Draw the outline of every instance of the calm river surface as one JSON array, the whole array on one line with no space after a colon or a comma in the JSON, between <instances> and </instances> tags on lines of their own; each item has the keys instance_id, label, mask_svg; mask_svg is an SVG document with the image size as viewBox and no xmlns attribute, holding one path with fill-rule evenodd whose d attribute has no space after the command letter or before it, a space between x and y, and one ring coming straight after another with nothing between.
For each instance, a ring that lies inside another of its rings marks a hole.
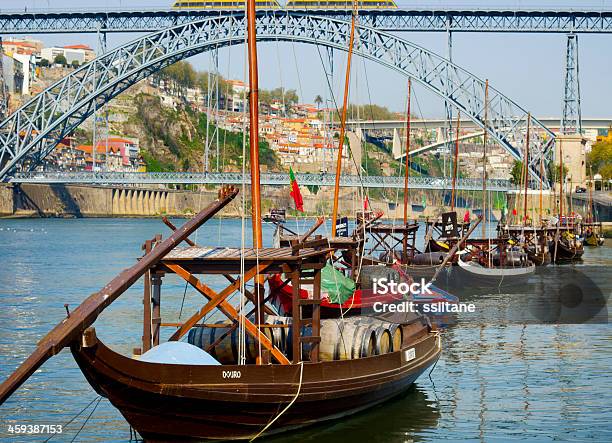
<instances>
[{"instance_id":1,"label":"calm river surface","mask_svg":"<svg viewBox=\"0 0 612 443\"><path fill-rule=\"evenodd\" d=\"M491 312L500 312L500 319L459 318L444 330L444 352L430 378L424 374L409 393L401 398L351 418L273 439L268 441L367 442L453 441L475 440L486 441L612 441L612 331L609 324L567 325L507 324L501 317L509 303L529 296L529 289L508 294L496 292L471 297L472 301ZM31 220L0 220L0 378L5 379L30 353L39 339L65 316L65 302L73 309L88 295L98 290L139 256L142 242L160 232L167 236L169 230L158 220L122 219L35 219ZM0 408L0 441L45 441L50 435L15 436L8 433L8 425L66 424L96 397L68 351L51 359ZM128 356L134 346L140 346L142 306L141 285L136 285L100 316L96 323L97 333L105 343ZM129 441L129 427L120 414L103 399L75 441ZM241 241L241 220L212 220L198 232L197 241L202 244L239 246ZM173 277L166 277L162 287L162 311L165 321L177 321L185 286ZM607 273L612 263L612 253L609 247L586 250L583 263L562 268L598 266ZM91 411L91 407L50 441L71 441ZM183 320L201 305L202 297L188 289L182 315ZM266 224L264 235L268 244L271 240L272 227ZM217 288L223 280L208 282Z\"/></svg>"}]
</instances>

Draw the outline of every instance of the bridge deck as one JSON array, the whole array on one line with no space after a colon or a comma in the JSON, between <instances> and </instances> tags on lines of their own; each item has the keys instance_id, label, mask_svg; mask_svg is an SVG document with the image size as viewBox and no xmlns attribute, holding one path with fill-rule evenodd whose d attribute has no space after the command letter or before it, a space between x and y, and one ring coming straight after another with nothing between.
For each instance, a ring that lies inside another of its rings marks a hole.
<instances>
[{"instance_id":1,"label":"bridge deck","mask_svg":"<svg viewBox=\"0 0 612 443\"><path fill-rule=\"evenodd\" d=\"M242 173L200 173L182 172L170 173L152 172L148 173L132 172L78 172L74 173L58 172L29 172L27 173L18 173L7 180L13 183L52 183L75 184L118 185L178 184L250 184L250 176L243 177ZM372 176L341 175L340 186L357 188L361 186L368 188L397 188L402 189L404 185L404 177ZM410 189L433 189L442 190L451 188L451 179L440 177L410 177L409 185ZM335 186L335 174L297 174L296 180L300 186ZM284 173L263 173L261 177L261 185L289 186L289 176ZM487 182L487 190L492 191L507 191L515 188L508 180L492 179ZM457 189L470 190L482 190L482 179L466 179L457 179Z\"/></svg>"},{"instance_id":2,"label":"bridge deck","mask_svg":"<svg viewBox=\"0 0 612 443\"><path fill-rule=\"evenodd\" d=\"M581 10L557 9L528 9L519 7L512 9L479 8L471 6L463 9L438 7L424 7L389 9L359 9L360 23L372 26L380 30L396 31L481 32L612 33L612 10L585 7ZM0 10L0 33L18 34L55 33L136 32L153 31L214 16L234 14L240 14L240 11L214 8L203 9L108 10L80 8L79 10ZM298 9L294 8L261 10L262 14L308 14L348 20L350 16L350 8Z\"/></svg>"}]
</instances>

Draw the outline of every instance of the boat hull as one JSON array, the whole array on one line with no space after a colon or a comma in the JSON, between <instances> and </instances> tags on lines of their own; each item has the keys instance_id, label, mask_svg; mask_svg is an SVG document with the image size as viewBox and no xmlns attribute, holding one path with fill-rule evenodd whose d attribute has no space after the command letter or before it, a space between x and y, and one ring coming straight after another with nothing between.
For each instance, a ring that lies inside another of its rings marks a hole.
<instances>
[{"instance_id":1,"label":"boat hull","mask_svg":"<svg viewBox=\"0 0 612 443\"><path fill-rule=\"evenodd\" d=\"M460 258L456 266L452 268L453 277L454 284L468 285L473 288L478 286L491 287L507 287L520 286L524 285L535 272L535 265L532 263L526 266L518 267L497 267L487 268L473 262L465 262Z\"/></svg>"},{"instance_id":2,"label":"boat hull","mask_svg":"<svg viewBox=\"0 0 612 443\"><path fill-rule=\"evenodd\" d=\"M584 249L582 245L578 247L568 245L562 241L550 241L549 248L551 256L557 262L564 262L577 260L581 260L584 253Z\"/></svg>"},{"instance_id":3,"label":"boat hull","mask_svg":"<svg viewBox=\"0 0 612 443\"><path fill-rule=\"evenodd\" d=\"M148 441L187 441L213 439L250 439L264 429L290 402L295 401L264 434L276 433L346 416L368 408L404 393L417 378L438 359L440 352L440 336L432 332L426 332L399 351L377 356L352 360L286 365L236 365L204 366L149 363L126 357L111 350L100 342L90 347L72 346L72 353L82 371L93 388L112 403L139 434Z\"/></svg>"}]
</instances>

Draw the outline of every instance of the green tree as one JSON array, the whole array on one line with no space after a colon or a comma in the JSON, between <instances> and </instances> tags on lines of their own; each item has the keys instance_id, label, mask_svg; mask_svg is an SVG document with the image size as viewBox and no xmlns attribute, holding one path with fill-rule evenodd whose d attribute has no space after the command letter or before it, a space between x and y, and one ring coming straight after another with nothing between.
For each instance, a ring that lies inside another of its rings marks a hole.
<instances>
[{"instance_id":1,"label":"green tree","mask_svg":"<svg viewBox=\"0 0 612 443\"><path fill-rule=\"evenodd\" d=\"M65 66L67 65L67 61L64 55L62 54L58 54L54 59L54 63L60 65Z\"/></svg>"},{"instance_id":2,"label":"green tree","mask_svg":"<svg viewBox=\"0 0 612 443\"><path fill-rule=\"evenodd\" d=\"M317 105L318 109L319 108L323 101L322 97L319 95L317 95L314 100Z\"/></svg>"},{"instance_id":3,"label":"green tree","mask_svg":"<svg viewBox=\"0 0 612 443\"><path fill-rule=\"evenodd\" d=\"M600 142L593 145L591 151L588 155L587 160L587 171L592 170L593 174L601 174L604 180L612 178L612 143L608 142Z\"/></svg>"},{"instance_id":4,"label":"green tree","mask_svg":"<svg viewBox=\"0 0 612 443\"><path fill-rule=\"evenodd\" d=\"M49 64L49 60L48 60L44 58L40 60L39 66L44 67L48 67L50 63Z\"/></svg>"},{"instance_id":5,"label":"green tree","mask_svg":"<svg viewBox=\"0 0 612 443\"><path fill-rule=\"evenodd\" d=\"M520 160L515 160L513 164L513 166L510 173L510 182L516 185L520 184L522 182L523 168L523 164Z\"/></svg>"},{"instance_id":6,"label":"green tree","mask_svg":"<svg viewBox=\"0 0 612 443\"><path fill-rule=\"evenodd\" d=\"M548 178L550 183L559 183L561 177L560 176L561 171L560 164L555 164L549 163L547 168ZM564 180L567 180L569 170L567 166L563 166L563 172Z\"/></svg>"},{"instance_id":7,"label":"green tree","mask_svg":"<svg viewBox=\"0 0 612 443\"><path fill-rule=\"evenodd\" d=\"M80 65L79 61L78 60L74 60L71 62L71 66L75 69L77 69Z\"/></svg>"}]
</instances>

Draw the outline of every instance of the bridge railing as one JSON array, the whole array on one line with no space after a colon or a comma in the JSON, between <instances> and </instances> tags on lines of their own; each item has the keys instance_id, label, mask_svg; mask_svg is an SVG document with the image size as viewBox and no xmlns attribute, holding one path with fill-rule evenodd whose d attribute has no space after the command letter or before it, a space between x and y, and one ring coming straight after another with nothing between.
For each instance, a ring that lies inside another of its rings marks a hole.
<instances>
[{"instance_id":1,"label":"bridge railing","mask_svg":"<svg viewBox=\"0 0 612 443\"><path fill-rule=\"evenodd\" d=\"M8 181L14 183L46 183L116 185L186 184L250 184L250 176L234 172L208 173L188 172L34 172L15 173ZM402 189L404 185L404 178L391 176L370 176L342 175L340 181L341 187L388 188ZM442 190L451 188L452 182L450 178L416 176L409 179L409 187L413 189L435 189ZM317 186L332 187L335 182L335 175L326 173L300 173L295 176L300 186ZM261 185L289 186L289 178L287 173L262 173L261 178ZM489 179L487 183L487 189L493 191L506 191L516 188L509 180L501 179ZM467 190L482 190L482 179L460 178L457 182L457 188Z\"/></svg>"}]
</instances>

